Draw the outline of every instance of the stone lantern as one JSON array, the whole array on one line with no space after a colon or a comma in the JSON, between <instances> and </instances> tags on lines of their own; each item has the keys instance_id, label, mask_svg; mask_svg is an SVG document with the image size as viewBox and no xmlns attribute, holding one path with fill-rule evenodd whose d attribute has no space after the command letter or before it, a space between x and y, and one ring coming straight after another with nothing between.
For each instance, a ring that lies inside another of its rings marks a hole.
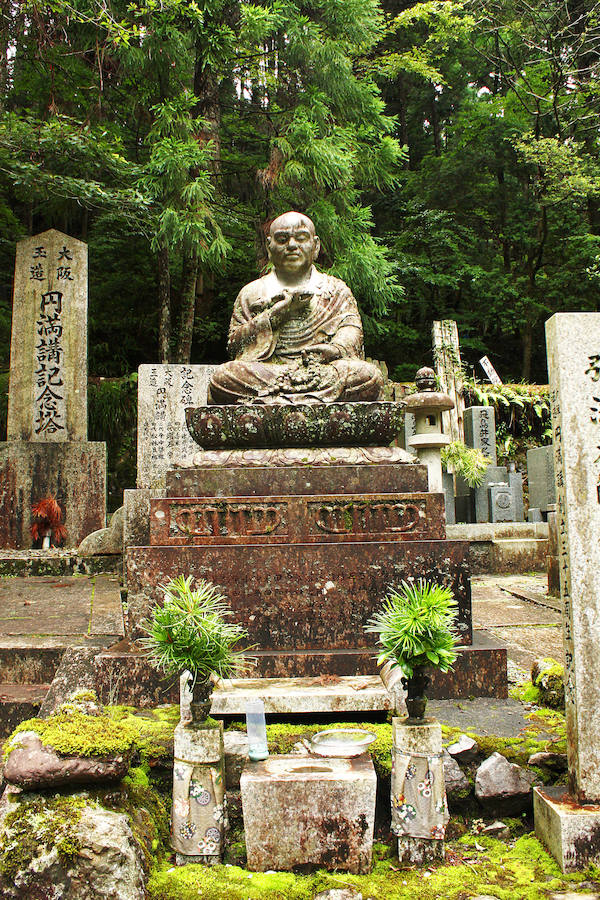
<instances>
[{"instance_id":1,"label":"stone lantern","mask_svg":"<svg viewBox=\"0 0 600 900\"><path fill-rule=\"evenodd\" d=\"M437 493L443 492L441 459L440 454L441 448L450 442L450 437L442 433L442 412L454 408L454 403L448 394L436 391L436 378L434 370L424 366L416 374L415 379L417 393L408 396L405 400L405 409L415 416L415 434L408 440L409 448L417 452L418 459L428 467L429 491Z\"/></svg>"}]
</instances>

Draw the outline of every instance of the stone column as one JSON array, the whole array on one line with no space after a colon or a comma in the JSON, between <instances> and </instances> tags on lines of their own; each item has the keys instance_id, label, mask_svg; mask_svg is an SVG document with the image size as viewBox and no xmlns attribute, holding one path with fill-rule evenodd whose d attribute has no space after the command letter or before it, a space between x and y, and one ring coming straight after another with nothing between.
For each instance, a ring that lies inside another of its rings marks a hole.
<instances>
[{"instance_id":1,"label":"stone column","mask_svg":"<svg viewBox=\"0 0 600 900\"><path fill-rule=\"evenodd\" d=\"M392 721L393 729L391 798L392 806L392 830L398 839L398 858L401 863L422 865L435 860L443 860L445 849L445 828L449 818L446 799L443 764L441 724L431 717L423 719L422 724L410 724L410 720L394 717Z\"/></svg>"},{"instance_id":2,"label":"stone column","mask_svg":"<svg viewBox=\"0 0 600 900\"><path fill-rule=\"evenodd\" d=\"M554 315L546 324L546 329L556 483L556 513L561 595L564 605L565 694L569 779L569 791L559 788L535 789L534 809L537 834L549 847L565 871L600 862L600 547L598 539L600 532L600 313L567 313Z\"/></svg>"},{"instance_id":3,"label":"stone column","mask_svg":"<svg viewBox=\"0 0 600 900\"><path fill-rule=\"evenodd\" d=\"M176 864L183 865L189 863L218 864L221 860L226 824L223 725L206 724L190 722L186 724L180 722L174 732L174 769L172 823L172 846L176 853Z\"/></svg>"},{"instance_id":4,"label":"stone column","mask_svg":"<svg viewBox=\"0 0 600 900\"><path fill-rule=\"evenodd\" d=\"M0 520L0 546L20 549L30 547L31 506L50 494L55 496L61 506L67 531L66 546L77 546L87 534L105 526L106 444L87 442L87 244L53 229L18 242L15 268L7 429L7 442L0 444L0 482L3 496Z\"/></svg>"}]
</instances>

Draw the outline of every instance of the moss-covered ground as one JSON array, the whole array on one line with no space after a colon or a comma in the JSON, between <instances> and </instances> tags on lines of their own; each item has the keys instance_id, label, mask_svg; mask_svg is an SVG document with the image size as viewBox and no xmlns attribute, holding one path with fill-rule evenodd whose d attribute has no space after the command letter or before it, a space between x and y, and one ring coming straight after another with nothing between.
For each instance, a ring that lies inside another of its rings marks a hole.
<instances>
[{"instance_id":1,"label":"moss-covered ground","mask_svg":"<svg viewBox=\"0 0 600 900\"><path fill-rule=\"evenodd\" d=\"M564 876L533 835L527 834L508 845L503 841L479 835L467 834L457 841L448 843L446 863L423 868L401 867L386 845L376 845L373 873L361 876L320 871L310 875L295 875L291 873L253 873L236 866L219 866L208 868L194 865L178 868L164 864L151 875L148 887L149 900L229 900L310 900L321 891L334 888L350 888L373 900L461 900L483 894L492 895L500 900L547 900L549 893L566 889L576 892L578 883L589 880L600 877L600 872L592 870L572 876Z\"/></svg>"}]
</instances>

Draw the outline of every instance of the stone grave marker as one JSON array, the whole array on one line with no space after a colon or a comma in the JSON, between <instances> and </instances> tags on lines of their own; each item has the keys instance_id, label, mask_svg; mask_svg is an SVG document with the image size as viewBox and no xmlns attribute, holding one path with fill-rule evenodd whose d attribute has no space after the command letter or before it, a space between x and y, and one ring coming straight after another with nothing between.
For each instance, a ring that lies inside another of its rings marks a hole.
<instances>
[{"instance_id":1,"label":"stone grave marker","mask_svg":"<svg viewBox=\"0 0 600 900\"><path fill-rule=\"evenodd\" d=\"M209 380L215 365L148 364L138 368L137 489L124 491L124 546L144 545L149 542L150 498L164 496L166 473L178 464L190 465L199 450L188 431L185 419L185 407L206 405Z\"/></svg>"},{"instance_id":2,"label":"stone grave marker","mask_svg":"<svg viewBox=\"0 0 600 900\"><path fill-rule=\"evenodd\" d=\"M0 482L3 492L0 544L5 547L26 548L30 546L31 506L49 494L54 495L62 507L67 533L66 546L77 546L86 534L105 526L106 444L87 442L87 244L53 229L21 241L17 245L14 285L7 429L7 442L0 445Z\"/></svg>"},{"instance_id":3,"label":"stone grave marker","mask_svg":"<svg viewBox=\"0 0 600 900\"><path fill-rule=\"evenodd\" d=\"M199 448L189 433L185 421L185 407L206 405L210 376L215 367L210 365L157 365L141 365L138 370L138 434L137 457L137 488L164 488L166 472L177 463L190 464Z\"/></svg>"},{"instance_id":4,"label":"stone grave marker","mask_svg":"<svg viewBox=\"0 0 600 900\"><path fill-rule=\"evenodd\" d=\"M556 511L561 594L564 606L565 691L569 790L558 786L534 789L535 831L555 856L564 872L600 862L600 655L600 544L597 537L600 532L600 313L564 313L553 316L546 324L546 332L556 480Z\"/></svg>"},{"instance_id":5,"label":"stone grave marker","mask_svg":"<svg viewBox=\"0 0 600 900\"><path fill-rule=\"evenodd\" d=\"M464 412L465 443L469 447L481 450L491 461L492 466L497 466L497 459L495 429L495 413L493 407L485 406L468 407Z\"/></svg>"},{"instance_id":6,"label":"stone grave marker","mask_svg":"<svg viewBox=\"0 0 600 900\"><path fill-rule=\"evenodd\" d=\"M433 321L432 332L432 341L435 370L439 381L439 389L450 396L454 404L453 408L442 413L443 432L448 435L452 441L462 441L464 437L464 418L465 406L463 396L463 380L458 331L456 321L452 320Z\"/></svg>"},{"instance_id":7,"label":"stone grave marker","mask_svg":"<svg viewBox=\"0 0 600 900\"><path fill-rule=\"evenodd\" d=\"M547 513L549 507L556 503L556 494L553 453L553 446L551 445L531 449L527 451L527 465L529 489L529 509L538 509L543 513Z\"/></svg>"}]
</instances>

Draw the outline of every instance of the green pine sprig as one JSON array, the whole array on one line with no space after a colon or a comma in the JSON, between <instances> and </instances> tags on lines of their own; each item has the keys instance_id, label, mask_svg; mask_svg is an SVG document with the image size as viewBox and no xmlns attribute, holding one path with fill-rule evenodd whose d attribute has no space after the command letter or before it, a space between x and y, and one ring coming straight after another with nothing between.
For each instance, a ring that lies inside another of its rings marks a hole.
<instances>
[{"instance_id":1,"label":"green pine sprig","mask_svg":"<svg viewBox=\"0 0 600 900\"><path fill-rule=\"evenodd\" d=\"M155 607L149 619L141 624L148 635L140 641L154 667L170 675L180 674L186 669L193 673L195 680L206 680L213 674L225 678L241 674L249 668L251 663L237 646L249 636L243 627L226 619L233 614L225 598L213 584L201 580L197 582L196 588L192 590L192 577L180 575L160 587L164 595L164 603Z\"/></svg>"},{"instance_id":2,"label":"green pine sprig","mask_svg":"<svg viewBox=\"0 0 600 900\"><path fill-rule=\"evenodd\" d=\"M391 587L383 602L382 609L370 619L365 627L366 631L378 634L382 649L378 657L379 664L389 661L401 668L405 676L410 678L417 667L430 666L445 672L450 671L457 656L456 648L457 636L452 627L455 620L457 605L452 592L449 588L420 579L416 584L402 581L400 587Z\"/></svg>"}]
</instances>

